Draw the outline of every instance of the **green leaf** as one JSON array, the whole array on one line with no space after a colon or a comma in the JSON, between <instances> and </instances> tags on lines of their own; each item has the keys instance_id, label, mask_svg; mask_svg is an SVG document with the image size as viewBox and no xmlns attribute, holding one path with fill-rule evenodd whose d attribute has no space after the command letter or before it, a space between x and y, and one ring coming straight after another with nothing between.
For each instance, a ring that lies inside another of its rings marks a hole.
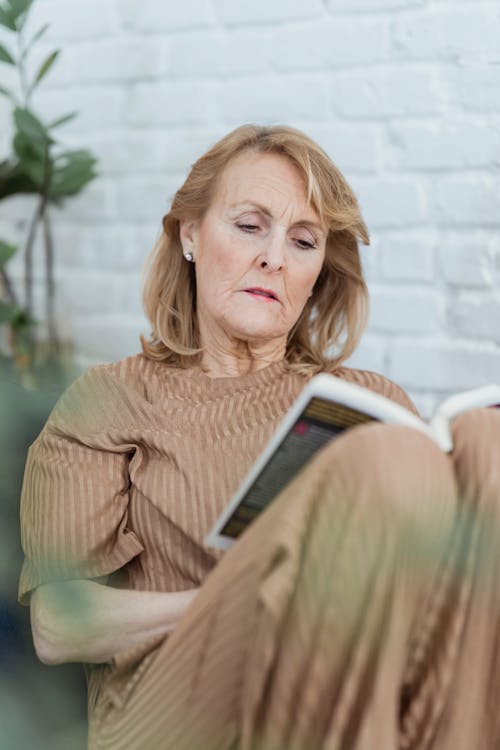
<instances>
[{"instance_id":1,"label":"green leaf","mask_svg":"<svg viewBox=\"0 0 500 750\"><path fill-rule=\"evenodd\" d=\"M16 27L17 30L21 30L25 23L28 12L32 4L33 0L7 0L8 5L7 9L14 18Z\"/></svg>"},{"instance_id":2,"label":"green leaf","mask_svg":"<svg viewBox=\"0 0 500 750\"><path fill-rule=\"evenodd\" d=\"M40 82L49 71L53 65L60 53L60 50L55 50L47 57L41 65L37 73L31 88L32 91L39 82Z\"/></svg>"},{"instance_id":3,"label":"green leaf","mask_svg":"<svg viewBox=\"0 0 500 750\"><path fill-rule=\"evenodd\" d=\"M15 65L16 63L15 59L9 51L4 45L0 44L0 62L3 62L8 64Z\"/></svg>"},{"instance_id":4,"label":"green leaf","mask_svg":"<svg viewBox=\"0 0 500 750\"><path fill-rule=\"evenodd\" d=\"M16 102L16 98L14 94L10 90L5 87L0 85L0 94L5 96L11 100L14 104Z\"/></svg>"},{"instance_id":5,"label":"green leaf","mask_svg":"<svg viewBox=\"0 0 500 750\"><path fill-rule=\"evenodd\" d=\"M13 144L15 152L19 159L18 166L20 171L28 176L40 191L46 183L47 173L50 166L47 146L39 142L34 141L26 137L22 132L18 132L14 137Z\"/></svg>"},{"instance_id":6,"label":"green leaf","mask_svg":"<svg viewBox=\"0 0 500 750\"><path fill-rule=\"evenodd\" d=\"M14 120L17 130L28 138L36 142L42 143L47 145L53 143L47 129L39 119L29 110L24 108L16 107L13 114Z\"/></svg>"},{"instance_id":7,"label":"green leaf","mask_svg":"<svg viewBox=\"0 0 500 750\"><path fill-rule=\"evenodd\" d=\"M85 185L96 177L96 173L95 168L96 160L91 153L85 150L77 150L63 153L55 160L52 175L49 193L52 199L56 200L79 193Z\"/></svg>"},{"instance_id":8,"label":"green leaf","mask_svg":"<svg viewBox=\"0 0 500 750\"><path fill-rule=\"evenodd\" d=\"M15 305L6 302L0 299L0 324L10 323L14 322L19 312L19 308Z\"/></svg>"},{"instance_id":9,"label":"green leaf","mask_svg":"<svg viewBox=\"0 0 500 750\"><path fill-rule=\"evenodd\" d=\"M28 11L34 0L7 0L7 3L10 8L13 15L17 17Z\"/></svg>"},{"instance_id":10,"label":"green leaf","mask_svg":"<svg viewBox=\"0 0 500 750\"><path fill-rule=\"evenodd\" d=\"M17 30L15 17L12 12L8 5L6 9L0 7L0 25L5 27L13 31Z\"/></svg>"},{"instance_id":11,"label":"green leaf","mask_svg":"<svg viewBox=\"0 0 500 750\"><path fill-rule=\"evenodd\" d=\"M0 240L0 268L4 266L11 258L15 254L18 249L16 245L13 245Z\"/></svg>"},{"instance_id":12,"label":"green leaf","mask_svg":"<svg viewBox=\"0 0 500 750\"><path fill-rule=\"evenodd\" d=\"M28 51L46 32L50 26L50 24L46 23L35 33L31 40L27 43L25 50L24 57Z\"/></svg>"},{"instance_id":13,"label":"green leaf","mask_svg":"<svg viewBox=\"0 0 500 750\"><path fill-rule=\"evenodd\" d=\"M28 194L39 193L39 187L33 181L20 167L18 162L13 162L6 160L0 163L0 200L7 197L18 194Z\"/></svg>"},{"instance_id":14,"label":"green leaf","mask_svg":"<svg viewBox=\"0 0 500 750\"><path fill-rule=\"evenodd\" d=\"M78 113L76 112L72 112L59 118L48 124L48 128L51 129L56 128L70 121L76 117Z\"/></svg>"}]
</instances>

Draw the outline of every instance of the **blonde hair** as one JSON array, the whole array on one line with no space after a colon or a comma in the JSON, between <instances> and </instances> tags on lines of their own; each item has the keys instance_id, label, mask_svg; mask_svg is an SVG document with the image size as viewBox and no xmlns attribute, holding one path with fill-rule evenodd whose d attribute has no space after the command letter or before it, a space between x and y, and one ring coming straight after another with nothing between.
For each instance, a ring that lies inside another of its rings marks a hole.
<instances>
[{"instance_id":1,"label":"blonde hair","mask_svg":"<svg viewBox=\"0 0 500 750\"><path fill-rule=\"evenodd\" d=\"M180 221L184 219L201 219L210 205L222 172L230 160L244 151L281 154L289 158L303 176L309 201L328 230L324 263L310 298L288 337L285 358L291 369L307 374L334 369L353 352L363 332L367 318L367 291L360 262L358 241L369 244L368 233L354 194L341 173L326 154L314 141L298 130L283 126L263 127L245 124L225 136L196 161L183 185L176 193L169 212L163 217L163 230L147 263L143 297L144 308L152 326L151 339L141 338L143 352L148 358L167 362L180 367L188 367L200 362L202 353L196 314L196 283L194 267L183 258L180 236Z\"/></svg>"}]
</instances>

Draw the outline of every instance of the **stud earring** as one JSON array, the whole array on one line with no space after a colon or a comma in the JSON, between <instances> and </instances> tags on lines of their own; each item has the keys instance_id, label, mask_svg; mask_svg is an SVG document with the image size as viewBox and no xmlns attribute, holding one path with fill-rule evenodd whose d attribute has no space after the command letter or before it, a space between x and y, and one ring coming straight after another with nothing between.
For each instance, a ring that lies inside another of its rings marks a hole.
<instances>
[{"instance_id":1,"label":"stud earring","mask_svg":"<svg viewBox=\"0 0 500 750\"><path fill-rule=\"evenodd\" d=\"M193 257L192 253L188 252L186 253L184 253L184 258L189 262L193 262Z\"/></svg>"}]
</instances>

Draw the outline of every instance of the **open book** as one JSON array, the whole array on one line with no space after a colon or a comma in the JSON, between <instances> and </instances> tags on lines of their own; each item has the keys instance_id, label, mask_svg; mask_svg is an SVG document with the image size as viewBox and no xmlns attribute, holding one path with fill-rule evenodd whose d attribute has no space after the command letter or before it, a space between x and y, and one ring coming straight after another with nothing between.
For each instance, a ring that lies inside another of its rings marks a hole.
<instances>
[{"instance_id":1,"label":"open book","mask_svg":"<svg viewBox=\"0 0 500 750\"><path fill-rule=\"evenodd\" d=\"M332 375L320 374L310 380L290 409L273 437L238 489L206 538L204 545L219 548L228 548L253 520L279 493L317 451L343 431L351 427L375 420L409 426L427 434L445 452L452 451L451 423L459 413L481 407L500 407L500 385L489 385L455 395L443 401L428 424L405 408L386 398L367 389L344 381Z\"/></svg>"}]
</instances>

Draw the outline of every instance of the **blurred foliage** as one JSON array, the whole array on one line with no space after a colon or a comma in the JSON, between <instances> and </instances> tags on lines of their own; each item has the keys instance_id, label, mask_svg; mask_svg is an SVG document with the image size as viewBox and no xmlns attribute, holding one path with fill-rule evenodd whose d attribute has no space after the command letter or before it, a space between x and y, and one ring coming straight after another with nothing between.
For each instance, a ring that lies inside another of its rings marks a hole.
<instances>
[{"instance_id":1,"label":"blurred foliage","mask_svg":"<svg viewBox=\"0 0 500 750\"><path fill-rule=\"evenodd\" d=\"M85 736L86 693L83 667L73 664L55 668L42 665L37 659L33 649L28 609L17 604L17 587L23 557L19 535L19 500L27 450L43 426L52 407L71 375L67 370L45 368L39 379L39 387L35 390L27 390L19 380L19 372L10 358L0 358L0 750L53 750L60 747L66 750L84 750L86 745Z\"/></svg>"},{"instance_id":2,"label":"blurred foliage","mask_svg":"<svg viewBox=\"0 0 500 750\"><path fill-rule=\"evenodd\" d=\"M17 585L23 557L19 537L19 499L27 450L41 429L57 397L75 376L70 347L59 341L54 304L54 249L49 208L63 205L66 200L78 194L96 175L94 157L86 150L67 150L59 144L55 130L76 117L71 113L44 123L32 108L33 94L57 61L61 50L52 50L33 71L29 63L33 48L46 32L49 24L42 26L28 38L26 23L34 0L0 0L0 24L6 44L0 44L0 64L13 69L17 76L16 90L0 84L0 94L11 103L13 131L11 151L0 164L0 200L21 194L33 195L35 206L24 245L16 245L0 239L0 581L0 750L82 750L85 746L85 681L81 665L67 665L55 669L40 665L32 646L28 609L17 604ZM45 262L44 315L47 332L47 341L37 341L37 323L33 311L33 257L36 238L40 229ZM16 254L22 254L24 265L24 293L21 298L10 277L8 264Z\"/></svg>"},{"instance_id":3,"label":"blurred foliage","mask_svg":"<svg viewBox=\"0 0 500 750\"><path fill-rule=\"evenodd\" d=\"M32 73L28 73L28 61L33 47L47 31L49 25L45 24L36 31L31 38L26 39L26 23L34 0L5 0L0 6L0 25L14 38L11 45L0 44L0 63L16 68L19 84L19 93L0 85L0 94L11 102L13 123L12 153L0 163L0 200L19 194L31 194L37 197L35 209L24 248L24 300L20 304L7 270L7 263L20 248L0 240L0 326L8 329L7 344L18 367L25 372L30 370L35 355L36 321L33 315L33 249L39 227L43 228L43 243L45 254L45 315L48 333L49 349L57 356L59 345L54 307L54 252L49 209L51 205L62 205L66 199L76 195L96 176L96 160L90 152L82 149L66 150L60 146L54 134L55 130L75 117L76 113L70 112L46 124L36 115L31 106L32 95L52 68L60 55L60 49L52 50Z\"/></svg>"}]
</instances>

